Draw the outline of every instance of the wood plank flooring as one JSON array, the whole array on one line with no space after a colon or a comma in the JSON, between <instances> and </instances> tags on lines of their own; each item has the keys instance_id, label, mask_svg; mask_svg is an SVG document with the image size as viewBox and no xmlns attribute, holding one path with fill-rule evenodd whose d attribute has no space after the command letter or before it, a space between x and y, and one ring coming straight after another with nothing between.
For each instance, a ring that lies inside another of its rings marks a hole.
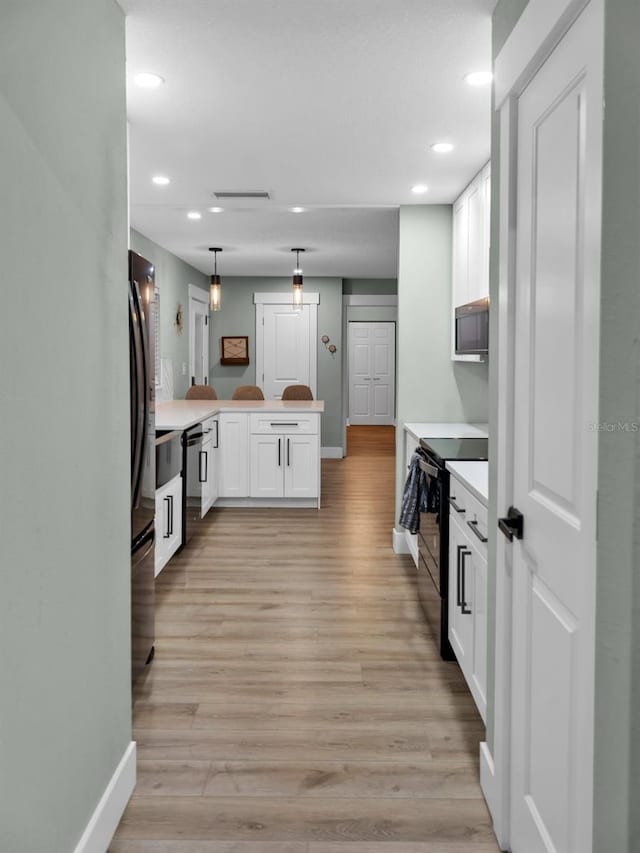
<instances>
[{"instance_id":1,"label":"wood plank flooring","mask_svg":"<svg viewBox=\"0 0 640 853\"><path fill-rule=\"evenodd\" d=\"M222 509L210 512L195 540L167 566L157 581L156 658L135 692L134 735L138 745L138 785L110 848L111 853L494 853L498 850L478 781L478 745L485 731L456 664L442 662L418 606L412 559L394 555L390 547L394 515L394 429L383 427L350 427L348 458L322 462L323 506L321 510Z\"/></svg>"}]
</instances>

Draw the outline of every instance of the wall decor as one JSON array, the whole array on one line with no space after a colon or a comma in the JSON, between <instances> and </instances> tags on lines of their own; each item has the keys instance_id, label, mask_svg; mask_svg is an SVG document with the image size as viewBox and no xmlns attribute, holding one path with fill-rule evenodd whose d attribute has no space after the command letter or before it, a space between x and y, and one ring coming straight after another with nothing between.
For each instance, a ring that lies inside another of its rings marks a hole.
<instances>
[{"instance_id":1,"label":"wall decor","mask_svg":"<svg viewBox=\"0 0 640 853\"><path fill-rule=\"evenodd\" d=\"M178 335L181 335L183 331L183 308L181 303L178 303L176 311L175 320L174 324Z\"/></svg>"},{"instance_id":2,"label":"wall decor","mask_svg":"<svg viewBox=\"0 0 640 853\"><path fill-rule=\"evenodd\" d=\"M249 340L248 336L221 336L221 357L220 361L222 365L247 365L250 363L249 358Z\"/></svg>"}]
</instances>

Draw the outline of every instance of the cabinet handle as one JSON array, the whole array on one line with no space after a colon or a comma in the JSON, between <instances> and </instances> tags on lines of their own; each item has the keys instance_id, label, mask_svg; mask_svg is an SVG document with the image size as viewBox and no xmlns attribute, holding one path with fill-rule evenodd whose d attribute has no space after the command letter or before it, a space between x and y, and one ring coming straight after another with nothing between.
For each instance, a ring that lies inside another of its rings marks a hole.
<instances>
[{"instance_id":1,"label":"cabinet handle","mask_svg":"<svg viewBox=\"0 0 640 853\"><path fill-rule=\"evenodd\" d=\"M174 524L173 526L174 518L174 498L171 494L169 497L170 504L169 505L169 535L173 535L174 531Z\"/></svg>"},{"instance_id":2,"label":"cabinet handle","mask_svg":"<svg viewBox=\"0 0 640 853\"><path fill-rule=\"evenodd\" d=\"M373 377L373 380L376 381L380 381L381 379L381 377Z\"/></svg>"},{"instance_id":3,"label":"cabinet handle","mask_svg":"<svg viewBox=\"0 0 640 853\"><path fill-rule=\"evenodd\" d=\"M203 483L207 482L208 472L208 455L207 451L199 451L199 482ZM202 474L202 458L204 456L205 464L204 477Z\"/></svg>"},{"instance_id":4,"label":"cabinet handle","mask_svg":"<svg viewBox=\"0 0 640 853\"><path fill-rule=\"evenodd\" d=\"M290 464L290 438L287 438L287 465L289 468Z\"/></svg>"},{"instance_id":5,"label":"cabinet handle","mask_svg":"<svg viewBox=\"0 0 640 853\"><path fill-rule=\"evenodd\" d=\"M478 523L475 519L474 521L467 521L467 524L475 535L482 543L485 543L489 540L478 530Z\"/></svg>"},{"instance_id":6,"label":"cabinet handle","mask_svg":"<svg viewBox=\"0 0 640 853\"><path fill-rule=\"evenodd\" d=\"M461 553L461 567L460 571L461 583L461 593L460 595L461 599L460 608L463 615L470 615L472 612L466 601L466 593L465 589L466 583L466 568L465 559L467 556L471 556L471 552L463 549Z\"/></svg>"},{"instance_id":7,"label":"cabinet handle","mask_svg":"<svg viewBox=\"0 0 640 853\"><path fill-rule=\"evenodd\" d=\"M457 552L456 573L457 577L456 590L456 603L458 607L462 607L461 588L461 552L465 550L465 546L457 545Z\"/></svg>"},{"instance_id":8,"label":"cabinet handle","mask_svg":"<svg viewBox=\"0 0 640 853\"><path fill-rule=\"evenodd\" d=\"M448 499L448 501L452 508L458 513L465 513L465 508L458 506L458 505L455 500L455 496L451 497L451 495Z\"/></svg>"},{"instance_id":9,"label":"cabinet handle","mask_svg":"<svg viewBox=\"0 0 640 853\"><path fill-rule=\"evenodd\" d=\"M219 421L215 421L216 432L215 445L215 449L219 449Z\"/></svg>"},{"instance_id":10,"label":"cabinet handle","mask_svg":"<svg viewBox=\"0 0 640 853\"><path fill-rule=\"evenodd\" d=\"M270 426L273 427L283 426L290 427L295 427L299 426L299 422L270 422Z\"/></svg>"},{"instance_id":11,"label":"cabinet handle","mask_svg":"<svg viewBox=\"0 0 640 853\"><path fill-rule=\"evenodd\" d=\"M166 496L162 501L167 503L167 510L165 518L166 522L166 531L163 535L163 538L170 538L171 534L170 525L170 497Z\"/></svg>"},{"instance_id":12,"label":"cabinet handle","mask_svg":"<svg viewBox=\"0 0 640 853\"><path fill-rule=\"evenodd\" d=\"M278 438L278 467L282 466L281 465L281 440L282 439Z\"/></svg>"}]
</instances>

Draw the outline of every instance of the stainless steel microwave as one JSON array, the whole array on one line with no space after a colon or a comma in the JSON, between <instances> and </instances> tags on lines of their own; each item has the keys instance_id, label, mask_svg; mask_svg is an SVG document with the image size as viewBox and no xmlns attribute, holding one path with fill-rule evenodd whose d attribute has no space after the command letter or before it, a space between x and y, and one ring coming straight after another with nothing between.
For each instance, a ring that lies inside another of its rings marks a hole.
<instances>
[{"instance_id":1,"label":"stainless steel microwave","mask_svg":"<svg viewBox=\"0 0 640 853\"><path fill-rule=\"evenodd\" d=\"M488 297L455 308L455 354L460 355L476 355L487 356L489 349L489 301Z\"/></svg>"}]
</instances>

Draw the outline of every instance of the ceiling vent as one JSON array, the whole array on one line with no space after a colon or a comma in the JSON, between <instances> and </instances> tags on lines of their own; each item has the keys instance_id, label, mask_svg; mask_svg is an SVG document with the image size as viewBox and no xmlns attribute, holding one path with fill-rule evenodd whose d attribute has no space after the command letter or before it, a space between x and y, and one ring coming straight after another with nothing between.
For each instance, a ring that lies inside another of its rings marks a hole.
<instances>
[{"instance_id":1,"label":"ceiling vent","mask_svg":"<svg viewBox=\"0 0 640 853\"><path fill-rule=\"evenodd\" d=\"M269 199L270 197L268 192L262 191L247 191L243 192L221 191L215 191L214 196L218 199Z\"/></svg>"}]
</instances>

